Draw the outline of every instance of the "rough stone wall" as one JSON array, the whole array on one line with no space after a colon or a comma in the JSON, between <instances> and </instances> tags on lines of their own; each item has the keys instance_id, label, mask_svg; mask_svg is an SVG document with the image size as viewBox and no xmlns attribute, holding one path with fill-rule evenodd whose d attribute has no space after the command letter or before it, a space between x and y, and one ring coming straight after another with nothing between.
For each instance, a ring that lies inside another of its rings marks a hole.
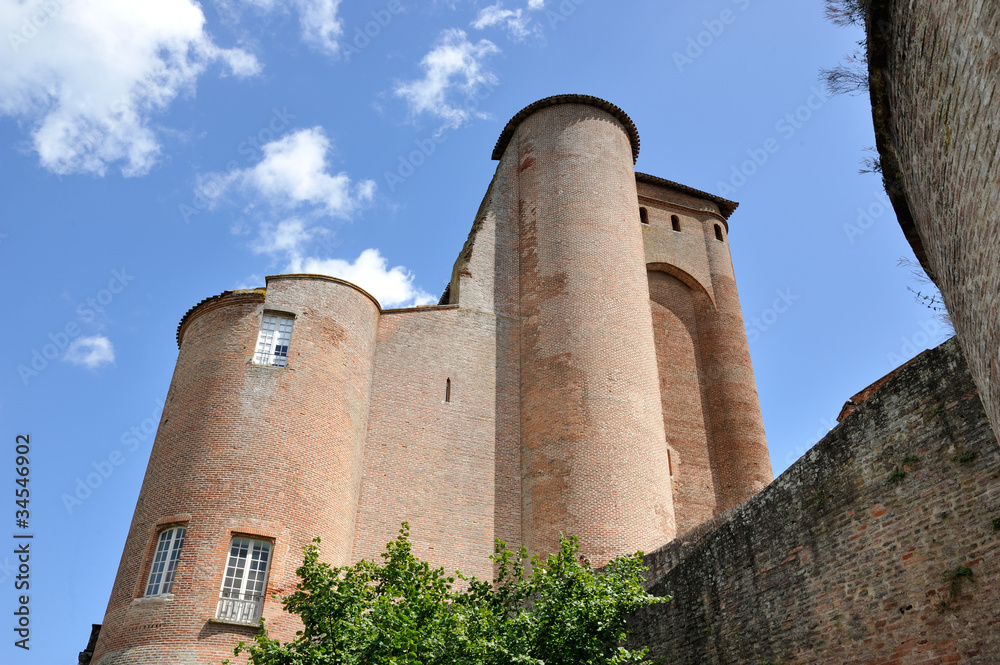
<instances>
[{"instance_id":1,"label":"rough stone wall","mask_svg":"<svg viewBox=\"0 0 1000 665\"><path fill-rule=\"evenodd\" d=\"M1000 433L1000 199L1000 54L996 37L1000 32L1000 4L995 0L936 0L927 3L908 0L870 0L868 17L869 63L873 116L885 183L901 225L916 254L941 291L995 431Z\"/></svg>"},{"instance_id":2,"label":"rough stone wall","mask_svg":"<svg viewBox=\"0 0 1000 665\"><path fill-rule=\"evenodd\" d=\"M954 339L918 358L859 406L805 456L760 494L647 557L651 590L675 596L670 603L649 608L633 618L634 642L652 646L652 657L668 665L795 663L895 665L941 663L995 664L1000 657L1000 452L959 348Z\"/></svg>"}]
</instances>

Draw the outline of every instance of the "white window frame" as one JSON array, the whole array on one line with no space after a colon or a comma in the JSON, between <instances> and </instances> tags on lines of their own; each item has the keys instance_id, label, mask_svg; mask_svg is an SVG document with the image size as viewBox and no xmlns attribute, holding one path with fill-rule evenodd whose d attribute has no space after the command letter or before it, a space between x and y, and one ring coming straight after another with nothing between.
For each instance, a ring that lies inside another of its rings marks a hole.
<instances>
[{"instance_id":1,"label":"white window frame","mask_svg":"<svg viewBox=\"0 0 1000 665\"><path fill-rule=\"evenodd\" d=\"M171 593L179 557L181 553L186 532L186 527L179 526L166 529L159 534L153 560L147 580L144 596L157 596Z\"/></svg>"},{"instance_id":2,"label":"white window frame","mask_svg":"<svg viewBox=\"0 0 1000 665\"><path fill-rule=\"evenodd\" d=\"M294 320L293 316L274 313L269 314L265 313L263 316L253 359L253 364L281 367L286 367Z\"/></svg>"},{"instance_id":3,"label":"white window frame","mask_svg":"<svg viewBox=\"0 0 1000 665\"><path fill-rule=\"evenodd\" d=\"M231 541L216 614L216 620L232 623L254 625L259 621L266 591L273 548L271 541L255 539L244 536L234 536Z\"/></svg>"}]
</instances>

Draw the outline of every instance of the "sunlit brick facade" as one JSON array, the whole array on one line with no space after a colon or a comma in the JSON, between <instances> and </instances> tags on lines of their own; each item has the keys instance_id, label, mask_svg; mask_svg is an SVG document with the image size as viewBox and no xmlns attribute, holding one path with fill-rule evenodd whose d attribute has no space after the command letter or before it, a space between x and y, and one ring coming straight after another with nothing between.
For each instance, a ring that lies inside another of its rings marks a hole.
<instances>
[{"instance_id":1,"label":"sunlit brick facade","mask_svg":"<svg viewBox=\"0 0 1000 665\"><path fill-rule=\"evenodd\" d=\"M729 250L728 219L736 204L672 182L634 172L639 136L627 114L602 99L573 95L545 99L522 110L507 124L493 154L498 166L440 305L390 311L350 282L317 275L272 275L262 289L231 291L202 302L185 315L178 330L179 356L93 663L218 663L257 629L252 624L261 612L275 638L290 639L297 625L270 596L292 591L303 545L319 535L326 560L338 565L377 555L405 519L410 523L417 555L449 569L488 578L494 538L537 551L552 550L561 532L580 536L583 553L597 565L620 553L654 549L761 490L772 476ZM169 592L146 596L160 533L180 526L186 530L178 555ZM238 543L258 543L267 583L259 601L226 601L226 587L251 570L251 558L234 555ZM234 619L233 602L250 613ZM274 336L260 334L265 315ZM290 325L290 340L275 336Z\"/></svg>"}]
</instances>

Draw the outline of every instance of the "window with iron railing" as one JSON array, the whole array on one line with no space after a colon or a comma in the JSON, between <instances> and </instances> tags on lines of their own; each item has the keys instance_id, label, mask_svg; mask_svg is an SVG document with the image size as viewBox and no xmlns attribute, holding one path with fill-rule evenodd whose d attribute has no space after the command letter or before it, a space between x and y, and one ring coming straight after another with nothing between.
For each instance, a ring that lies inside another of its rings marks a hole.
<instances>
[{"instance_id":1,"label":"window with iron railing","mask_svg":"<svg viewBox=\"0 0 1000 665\"><path fill-rule=\"evenodd\" d=\"M155 596L171 593L174 578L186 531L185 527L175 527L164 530L159 535L153 561L151 565L144 596Z\"/></svg>"},{"instance_id":2,"label":"window with iron railing","mask_svg":"<svg viewBox=\"0 0 1000 665\"><path fill-rule=\"evenodd\" d=\"M282 367L286 366L290 341L294 319L290 316L264 314L253 360L254 364Z\"/></svg>"},{"instance_id":3,"label":"window with iron railing","mask_svg":"<svg viewBox=\"0 0 1000 665\"><path fill-rule=\"evenodd\" d=\"M227 622L254 625L259 621L263 605L272 546L270 542L242 537L233 537L215 619Z\"/></svg>"}]
</instances>

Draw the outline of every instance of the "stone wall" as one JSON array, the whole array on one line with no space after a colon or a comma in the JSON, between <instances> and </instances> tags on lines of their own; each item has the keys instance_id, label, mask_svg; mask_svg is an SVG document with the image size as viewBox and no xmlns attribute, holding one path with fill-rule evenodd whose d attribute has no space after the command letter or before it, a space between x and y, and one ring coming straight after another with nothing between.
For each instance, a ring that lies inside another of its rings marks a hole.
<instances>
[{"instance_id":1,"label":"stone wall","mask_svg":"<svg viewBox=\"0 0 1000 665\"><path fill-rule=\"evenodd\" d=\"M634 618L635 642L652 646L651 656L666 664L861 663L889 665L915 663L1000 663L1000 452L957 343L953 339L913 361L864 402L799 461L760 494L648 556L650 588L658 595L673 595L673 602L647 609Z\"/></svg>"},{"instance_id":2,"label":"stone wall","mask_svg":"<svg viewBox=\"0 0 1000 665\"><path fill-rule=\"evenodd\" d=\"M996 38L1000 31L1000 3L995 0L936 0L927 3L908 0L870 0L867 17L870 85L876 137L885 183L900 223L916 255L941 291L995 432L1000 432L1000 221L1000 158L1000 55Z\"/></svg>"}]
</instances>

